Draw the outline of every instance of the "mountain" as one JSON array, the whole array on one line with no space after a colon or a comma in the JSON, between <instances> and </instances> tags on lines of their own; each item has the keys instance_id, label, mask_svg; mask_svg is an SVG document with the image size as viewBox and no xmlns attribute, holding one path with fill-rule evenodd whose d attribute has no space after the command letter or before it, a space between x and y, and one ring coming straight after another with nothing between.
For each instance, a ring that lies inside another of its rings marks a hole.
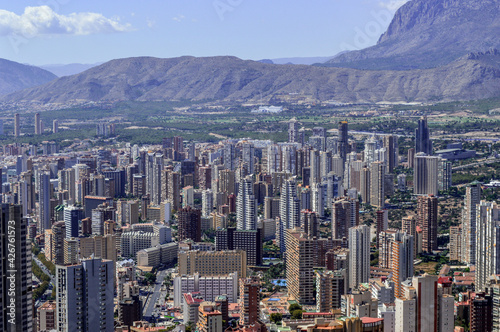
<instances>
[{"instance_id":1,"label":"mountain","mask_svg":"<svg viewBox=\"0 0 500 332\"><path fill-rule=\"evenodd\" d=\"M55 75L45 70L32 66L22 64L4 59L0 59L0 96L3 95L27 88L43 84L57 78Z\"/></svg>"},{"instance_id":2,"label":"mountain","mask_svg":"<svg viewBox=\"0 0 500 332\"><path fill-rule=\"evenodd\" d=\"M272 62L276 64L289 64L306 65L310 65L318 63L323 63L332 58L332 56L328 56L330 57L302 57L282 58L272 59Z\"/></svg>"},{"instance_id":3,"label":"mountain","mask_svg":"<svg viewBox=\"0 0 500 332\"><path fill-rule=\"evenodd\" d=\"M205 58L185 57L166 59L146 57L113 60L79 74L58 79L40 86L13 93L0 99L6 102L25 101L35 101L45 103L64 103L74 101L125 101L212 100L238 102L255 101L262 99L276 101L279 95L287 95L294 93L308 95L318 101L361 102L412 102L464 100L488 98L500 96L500 53L495 50L484 53L471 53L445 66L432 69L404 71L373 71L300 65L284 65L268 64L231 57L209 57Z\"/></svg>"},{"instance_id":4,"label":"mountain","mask_svg":"<svg viewBox=\"0 0 500 332\"><path fill-rule=\"evenodd\" d=\"M359 51L352 51L337 56L326 62L326 65L351 68L376 70L387 69L402 70L432 68L447 64L471 52L484 51L493 48L500 49L500 0L411 0L399 8L387 30L380 38L376 45Z\"/></svg>"},{"instance_id":5,"label":"mountain","mask_svg":"<svg viewBox=\"0 0 500 332\"><path fill-rule=\"evenodd\" d=\"M52 64L40 66L40 68L44 69L54 74L59 77L68 76L80 73L91 68L103 64L102 63L88 64L81 64L77 63L69 64Z\"/></svg>"}]
</instances>

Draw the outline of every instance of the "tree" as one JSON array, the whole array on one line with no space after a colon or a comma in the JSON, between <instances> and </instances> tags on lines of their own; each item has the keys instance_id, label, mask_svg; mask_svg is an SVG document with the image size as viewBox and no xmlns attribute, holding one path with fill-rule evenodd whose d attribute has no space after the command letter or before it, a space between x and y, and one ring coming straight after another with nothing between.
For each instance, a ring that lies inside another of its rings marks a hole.
<instances>
[{"instance_id":1,"label":"tree","mask_svg":"<svg viewBox=\"0 0 500 332\"><path fill-rule=\"evenodd\" d=\"M144 279L147 284L154 284L156 280L156 275L152 273L148 272L146 274L145 272L144 278L146 279Z\"/></svg>"},{"instance_id":2,"label":"tree","mask_svg":"<svg viewBox=\"0 0 500 332\"><path fill-rule=\"evenodd\" d=\"M292 315L295 310L301 310L302 308L299 304L296 303L290 304L289 308L288 309L288 310L290 313L290 315L291 313Z\"/></svg>"},{"instance_id":3,"label":"tree","mask_svg":"<svg viewBox=\"0 0 500 332\"><path fill-rule=\"evenodd\" d=\"M302 319L303 310L299 309L292 311L291 318L294 319Z\"/></svg>"},{"instance_id":4,"label":"tree","mask_svg":"<svg viewBox=\"0 0 500 332\"><path fill-rule=\"evenodd\" d=\"M280 313L272 313L270 316L271 323L272 322L274 323L277 324L282 321L282 314Z\"/></svg>"}]
</instances>

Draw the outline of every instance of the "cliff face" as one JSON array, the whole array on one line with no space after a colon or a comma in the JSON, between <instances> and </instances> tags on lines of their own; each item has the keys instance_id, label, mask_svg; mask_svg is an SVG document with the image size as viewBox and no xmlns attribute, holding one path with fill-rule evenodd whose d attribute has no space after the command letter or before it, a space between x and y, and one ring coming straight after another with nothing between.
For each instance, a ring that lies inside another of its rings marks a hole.
<instances>
[{"instance_id":1,"label":"cliff face","mask_svg":"<svg viewBox=\"0 0 500 332\"><path fill-rule=\"evenodd\" d=\"M361 69L388 69L401 70L431 68L447 64L465 55L470 52L483 51L494 48L500 49L500 0L412 0L403 5L396 13L386 32L380 38L376 45L366 49L344 53L330 60L326 64L332 66L345 67Z\"/></svg>"}]
</instances>

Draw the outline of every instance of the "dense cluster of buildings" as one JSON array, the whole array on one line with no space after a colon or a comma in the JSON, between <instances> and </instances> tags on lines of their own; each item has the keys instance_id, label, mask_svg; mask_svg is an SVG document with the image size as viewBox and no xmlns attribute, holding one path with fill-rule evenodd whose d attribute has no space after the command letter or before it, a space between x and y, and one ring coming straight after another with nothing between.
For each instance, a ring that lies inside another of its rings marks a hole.
<instances>
[{"instance_id":1,"label":"dense cluster of buildings","mask_svg":"<svg viewBox=\"0 0 500 332\"><path fill-rule=\"evenodd\" d=\"M288 123L288 141L279 143L256 140L224 140L217 144L184 142L182 137L164 138L160 145L87 148L77 152L18 144L5 146L1 158L1 264L0 331L145 331L150 327L143 316L144 273L176 265L171 285L173 296L169 310L182 316L176 321L199 331L333 330L342 331L454 331L456 315L465 318L473 331L489 331L499 327L500 292L494 276L500 275L500 218L498 204L481 200L481 185L475 182L467 187L461 225L450 229L450 259L474 267L475 292L460 293L460 302L455 301L450 282L446 277L417 273L414 265L417 255L433 255L441 249L438 242L438 195L451 187L451 161L434 155L426 118L421 118L416 129L415 146L404 156L400 156L397 135L373 135L361 144L349 139L347 121L339 122L337 135L329 135L325 128L314 127L311 135L294 120ZM274 308L284 321L277 327L262 307L263 274L271 267L265 262L264 243L272 242L286 269L286 303L299 305L305 310L298 315ZM41 301L47 294L34 296L33 285L41 276L33 277L33 264L42 264L38 258L32 262L32 247L38 248L56 269L51 281L55 289L54 301ZM401 220L388 220L388 199L397 191L405 191L411 186L417 202L415 209ZM361 209L375 209L376 220L371 226L360 222ZM401 161L414 172L411 181L400 171ZM105 124L97 128L100 135L109 135L115 128ZM43 133L43 126L38 113L35 117L36 133ZM402 224L398 229L389 228L389 221ZM15 130L19 135L19 120L17 114ZM15 241L14 264L10 259ZM14 295L8 292L15 285Z\"/></svg>"}]
</instances>

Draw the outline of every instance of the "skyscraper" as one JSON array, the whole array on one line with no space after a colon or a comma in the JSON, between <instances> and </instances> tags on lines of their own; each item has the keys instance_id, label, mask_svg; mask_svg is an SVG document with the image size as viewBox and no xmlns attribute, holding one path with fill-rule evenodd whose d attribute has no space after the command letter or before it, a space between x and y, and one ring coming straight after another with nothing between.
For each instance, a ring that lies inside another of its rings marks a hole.
<instances>
[{"instance_id":1,"label":"skyscraper","mask_svg":"<svg viewBox=\"0 0 500 332\"><path fill-rule=\"evenodd\" d=\"M434 196L431 195L427 196L422 196L418 197L417 206L417 224L421 226L423 231L422 246L422 251L430 253L433 251L437 250L437 225L438 203L438 199Z\"/></svg>"},{"instance_id":2,"label":"skyscraper","mask_svg":"<svg viewBox=\"0 0 500 332\"><path fill-rule=\"evenodd\" d=\"M257 229L257 204L253 189L253 179L249 176L244 179L240 182L236 205L237 215L237 228L243 230L253 230Z\"/></svg>"},{"instance_id":3,"label":"skyscraper","mask_svg":"<svg viewBox=\"0 0 500 332\"><path fill-rule=\"evenodd\" d=\"M48 172L42 171L37 173L38 177L39 201L38 214L39 228L39 232L42 233L47 229L51 229L50 208L50 201L51 197L50 192L50 177Z\"/></svg>"},{"instance_id":4,"label":"skyscraper","mask_svg":"<svg viewBox=\"0 0 500 332\"><path fill-rule=\"evenodd\" d=\"M423 153L417 153L414 159L414 194L419 195L438 195L438 175L439 171L438 166L439 158L437 157L428 156Z\"/></svg>"},{"instance_id":5,"label":"skyscraper","mask_svg":"<svg viewBox=\"0 0 500 332\"><path fill-rule=\"evenodd\" d=\"M331 271L315 271L316 279L316 310L319 312L330 312L334 309L341 309L341 296L346 294L347 280L346 269Z\"/></svg>"},{"instance_id":6,"label":"skyscraper","mask_svg":"<svg viewBox=\"0 0 500 332\"><path fill-rule=\"evenodd\" d=\"M347 238L349 235L349 228L356 225L351 225L351 203L347 200L337 200L332 202L332 224L331 222L332 230L332 238L337 239Z\"/></svg>"},{"instance_id":7,"label":"skyscraper","mask_svg":"<svg viewBox=\"0 0 500 332\"><path fill-rule=\"evenodd\" d=\"M249 278L243 279L243 278L239 280L240 288L240 319L239 323L244 326L249 325L256 323L259 318L260 309L260 301L259 297L260 289L260 283L256 280Z\"/></svg>"},{"instance_id":8,"label":"skyscraper","mask_svg":"<svg viewBox=\"0 0 500 332\"><path fill-rule=\"evenodd\" d=\"M285 226L285 228L290 229L296 227L300 227L300 201L297 194L297 183L294 177L283 182L280 199L280 216Z\"/></svg>"},{"instance_id":9,"label":"skyscraper","mask_svg":"<svg viewBox=\"0 0 500 332\"><path fill-rule=\"evenodd\" d=\"M310 238L317 237L318 237L319 233L319 229L317 213L310 210L302 210L301 213L301 222L303 230Z\"/></svg>"},{"instance_id":10,"label":"skyscraper","mask_svg":"<svg viewBox=\"0 0 500 332\"><path fill-rule=\"evenodd\" d=\"M475 263L476 270L475 275L475 287L476 291L484 291L488 284L487 282L489 277L500 274L500 210L497 204L493 202L482 201L477 205L476 230L475 234L476 240L476 247L475 252L476 256Z\"/></svg>"},{"instance_id":11,"label":"skyscraper","mask_svg":"<svg viewBox=\"0 0 500 332\"><path fill-rule=\"evenodd\" d=\"M414 273L413 259L414 255L414 238L410 235L398 232L396 238L390 243L391 257L391 262L389 267L392 271L392 280L394 283L394 292L396 297L403 296L403 290L401 284L403 282L408 278L412 277Z\"/></svg>"},{"instance_id":12,"label":"skyscraper","mask_svg":"<svg viewBox=\"0 0 500 332\"><path fill-rule=\"evenodd\" d=\"M359 284L368 282L370 275L370 228L365 225L361 225L349 229L349 281L351 289L357 288Z\"/></svg>"},{"instance_id":13,"label":"skyscraper","mask_svg":"<svg viewBox=\"0 0 500 332\"><path fill-rule=\"evenodd\" d=\"M478 331L490 332L494 331L493 328L493 300L492 296L487 294L483 292L478 292L468 301L470 306L470 331Z\"/></svg>"},{"instance_id":14,"label":"skyscraper","mask_svg":"<svg viewBox=\"0 0 500 332\"><path fill-rule=\"evenodd\" d=\"M147 193L149 193L152 204L157 205L161 204L162 198L162 171L164 167L163 154L159 153L148 153L146 159L146 181Z\"/></svg>"},{"instance_id":15,"label":"skyscraper","mask_svg":"<svg viewBox=\"0 0 500 332\"><path fill-rule=\"evenodd\" d=\"M242 166L247 168L246 169L248 174L254 174L255 170L255 148L253 144L249 143L243 143L242 146Z\"/></svg>"},{"instance_id":16,"label":"skyscraper","mask_svg":"<svg viewBox=\"0 0 500 332\"><path fill-rule=\"evenodd\" d=\"M234 171L236 165L235 164L235 148L234 144L230 143L226 143L224 144L223 153L223 157L224 165L225 169L229 170Z\"/></svg>"},{"instance_id":17,"label":"skyscraper","mask_svg":"<svg viewBox=\"0 0 500 332\"><path fill-rule=\"evenodd\" d=\"M394 168L398 166L398 158L399 154L398 147L398 137L394 135L388 135L383 137L383 146L385 149L386 156L385 157L387 168L387 173L392 173L394 169Z\"/></svg>"},{"instance_id":18,"label":"skyscraper","mask_svg":"<svg viewBox=\"0 0 500 332\"><path fill-rule=\"evenodd\" d=\"M465 263L472 265L475 265L476 259L476 236L477 214L477 206L480 202L481 198L481 187L479 182L473 182L466 187L466 194L464 200L464 207L462 215L462 233L461 260Z\"/></svg>"},{"instance_id":19,"label":"skyscraper","mask_svg":"<svg viewBox=\"0 0 500 332\"><path fill-rule=\"evenodd\" d=\"M42 125L40 115L40 113L35 113L35 135L39 135L42 134Z\"/></svg>"},{"instance_id":20,"label":"skyscraper","mask_svg":"<svg viewBox=\"0 0 500 332\"><path fill-rule=\"evenodd\" d=\"M97 259L89 259L81 262L81 264L66 266L56 266L56 287L57 321L58 331L114 331L114 305L113 301L114 293L114 274L113 261Z\"/></svg>"},{"instance_id":21,"label":"skyscraper","mask_svg":"<svg viewBox=\"0 0 500 332\"><path fill-rule=\"evenodd\" d=\"M430 134L428 126L426 117L422 117L418 122L418 126L415 131L415 153L423 152L428 155L432 155L432 143L430 139Z\"/></svg>"},{"instance_id":22,"label":"skyscraper","mask_svg":"<svg viewBox=\"0 0 500 332\"><path fill-rule=\"evenodd\" d=\"M52 132L54 133L58 133L59 131L59 121L56 119L53 120L53 125Z\"/></svg>"},{"instance_id":23,"label":"skyscraper","mask_svg":"<svg viewBox=\"0 0 500 332\"><path fill-rule=\"evenodd\" d=\"M263 239L262 229L250 230L238 230L234 228L229 228L216 231L215 246L217 251L226 250L235 250L239 249L246 251L247 265L252 266L258 266L262 265L263 255Z\"/></svg>"},{"instance_id":24,"label":"skyscraper","mask_svg":"<svg viewBox=\"0 0 500 332\"><path fill-rule=\"evenodd\" d=\"M287 286L290 297L298 302L302 305L311 304L315 304L314 291L314 263L316 254L315 249L315 240L310 238L304 233L297 229L288 229L285 231L286 253L286 270Z\"/></svg>"},{"instance_id":25,"label":"skyscraper","mask_svg":"<svg viewBox=\"0 0 500 332\"><path fill-rule=\"evenodd\" d=\"M348 122L346 121L341 121L340 123L339 121L338 136L338 151L340 156L344 162L345 162L348 152L349 154L348 143Z\"/></svg>"},{"instance_id":26,"label":"skyscraper","mask_svg":"<svg viewBox=\"0 0 500 332\"><path fill-rule=\"evenodd\" d=\"M79 236L79 230L80 222L83 218L83 209L73 206L68 206L64 208L64 221L66 229L66 233L65 237L68 238L75 237L75 238Z\"/></svg>"},{"instance_id":27,"label":"skyscraper","mask_svg":"<svg viewBox=\"0 0 500 332\"><path fill-rule=\"evenodd\" d=\"M383 208L385 204L385 170L386 168L383 162L373 162L370 166L370 204L374 206L379 208Z\"/></svg>"},{"instance_id":28,"label":"skyscraper","mask_svg":"<svg viewBox=\"0 0 500 332\"><path fill-rule=\"evenodd\" d=\"M27 241L28 221L23 217L21 205L1 204L0 236L0 330L21 332L28 331L34 331L33 320L31 252L31 244Z\"/></svg>"},{"instance_id":29,"label":"skyscraper","mask_svg":"<svg viewBox=\"0 0 500 332\"><path fill-rule=\"evenodd\" d=\"M298 142L298 135L299 125L295 118L294 118L290 120L288 124L288 141L289 143L293 143Z\"/></svg>"},{"instance_id":30,"label":"skyscraper","mask_svg":"<svg viewBox=\"0 0 500 332\"><path fill-rule=\"evenodd\" d=\"M64 240L66 235L65 222L55 222L52 226L51 250L52 251L51 256L53 264L60 264L60 265L64 264Z\"/></svg>"},{"instance_id":31,"label":"skyscraper","mask_svg":"<svg viewBox=\"0 0 500 332\"><path fill-rule=\"evenodd\" d=\"M14 119L14 135L15 137L19 137L20 135L20 117L19 113L16 113Z\"/></svg>"}]
</instances>

